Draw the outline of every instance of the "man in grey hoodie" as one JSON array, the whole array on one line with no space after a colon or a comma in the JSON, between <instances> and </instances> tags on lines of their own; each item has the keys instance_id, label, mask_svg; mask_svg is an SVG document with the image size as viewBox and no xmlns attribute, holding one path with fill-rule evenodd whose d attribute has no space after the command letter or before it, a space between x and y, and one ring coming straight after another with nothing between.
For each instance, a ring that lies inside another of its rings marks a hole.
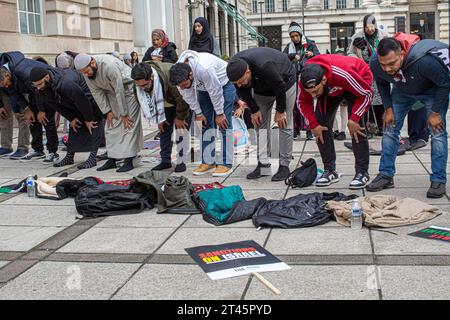
<instances>
[{"instance_id":1,"label":"man in grey hoodie","mask_svg":"<svg viewBox=\"0 0 450 320\"><path fill-rule=\"evenodd\" d=\"M372 55L370 66L375 77L383 102L385 110L384 123L384 134L382 146L382 156L380 164L379 175L366 187L368 191L375 192L394 187L395 164L399 143L399 136L406 116L416 102L421 102L427 109L428 115L428 124L432 132L431 156L432 162L431 186L427 194L427 198L441 198L446 192L447 175L446 170L448 155L448 136L446 128L446 116L449 105L450 81L450 71L449 48L446 44L433 40L420 40L418 36L399 33L393 37L381 40L376 54Z\"/></svg>"}]
</instances>

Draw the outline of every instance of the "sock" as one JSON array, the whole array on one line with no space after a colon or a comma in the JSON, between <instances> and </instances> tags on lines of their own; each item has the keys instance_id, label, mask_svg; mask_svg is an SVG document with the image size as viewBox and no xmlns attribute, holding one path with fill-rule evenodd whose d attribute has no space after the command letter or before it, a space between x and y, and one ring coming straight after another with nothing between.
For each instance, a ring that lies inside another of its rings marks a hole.
<instances>
[{"instance_id":1,"label":"sock","mask_svg":"<svg viewBox=\"0 0 450 320\"><path fill-rule=\"evenodd\" d=\"M97 165L97 161L96 159L97 155L97 151L94 151L90 153L89 157L84 163L79 165L78 168L78 169L82 170L85 169L89 169L94 167Z\"/></svg>"},{"instance_id":2,"label":"sock","mask_svg":"<svg viewBox=\"0 0 450 320\"><path fill-rule=\"evenodd\" d=\"M108 159L106 163L101 167L96 170L99 171L107 171L105 170L113 169L117 167L116 164L116 160L114 159Z\"/></svg>"},{"instance_id":3,"label":"sock","mask_svg":"<svg viewBox=\"0 0 450 320\"><path fill-rule=\"evenodd\" d=\"M74 157L75 153L70 153L68 152L65 157L64 159L59 162L54 164L53 166L57 168L75 164L74 163Z\"/></svg>"},{"instance_id":4,"label":"sock","mask_svg":"<svg viewBox=\"0 0 450 320\"><path fill-rule=\"evenodd\" d=\"M123 166L116 171L121 173L130 171L134 169L133 162L134 156L133 158L129 158L125 159Z\"/></svg>"}]
</instances>

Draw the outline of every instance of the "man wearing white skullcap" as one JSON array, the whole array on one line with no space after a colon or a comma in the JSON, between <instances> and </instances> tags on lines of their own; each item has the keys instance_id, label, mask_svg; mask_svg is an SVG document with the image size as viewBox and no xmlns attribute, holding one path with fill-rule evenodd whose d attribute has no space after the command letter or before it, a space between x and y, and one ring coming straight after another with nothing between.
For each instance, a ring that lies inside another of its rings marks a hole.
<instances>
[{"instance_id":1,"label":"man wearing white skullcap","mask_svg":"<svg viewBox=\"0 0 450 320\"><path fill-rule=\"evenodd\" d=\"M76 57L74 61L75 68L81 72L84 76L91 92L99 107L106 116L106 145L108 156L107 162L97 170L100 171L116 168L116 161L120 159L125 159L125 164L116 172L127 172L134 169L133 160L143 148L143 134L141 122L141 113L140 106L134 93L134 83L131 77L131 69L122 62L109 54L92 56L80 52Z\"/></svg>"}]
</instances>

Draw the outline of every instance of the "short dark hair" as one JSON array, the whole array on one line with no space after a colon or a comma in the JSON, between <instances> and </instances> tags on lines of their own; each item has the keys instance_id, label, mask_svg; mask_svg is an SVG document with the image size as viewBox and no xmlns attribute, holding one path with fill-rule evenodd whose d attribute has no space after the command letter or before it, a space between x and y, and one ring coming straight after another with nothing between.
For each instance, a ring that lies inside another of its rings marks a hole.
<instances>
[{"instance_id":1,"label":"short dark hair","mask_svg":"<svg viewBox=\"0 0 450 320\"><path fill-rule=\"evenodd\" d=\"M11 75L11 73L8 69L4 67L0 67L0 82L4 81L4 79L5 79L7 75Z\"/></svg>"},{"instance_id":2,"label":"short dark hair","mask_svg":"<svg viewBox=\"0 0 450 320\"><path fill-rule=\"evenodd\" d=\"M191 67L187 64L183 63L177 63L171 67L170 72L170 83L173 85L179 85L180 83L189 79L189 75L192 71Z\"/></svg>"},{"instance_id":3,"label":"short dark hair","mask_svg":"<svg viewBox=\"0 0 450 320\"><path fill-rule=\"evenodd\" d=\"M400 52L402 49L401 44L397 39L390 37L389 38L385 38L381 40L378 46L377 51L378 55L381 56L385 56L391 52L391 51Z\"/></svg>"},{"instance_id":4,"label":"short dark hair","mask_svg":"<svg viewBox=\"0 0 450 320\"><path fill-rule=\"evenodd\" d=\"M141 80L149 80L151 77L153 73L151 66L145 63L140 63L133 67L131 74L131 78L136 81Z\"/></svg>"}]
</instances>

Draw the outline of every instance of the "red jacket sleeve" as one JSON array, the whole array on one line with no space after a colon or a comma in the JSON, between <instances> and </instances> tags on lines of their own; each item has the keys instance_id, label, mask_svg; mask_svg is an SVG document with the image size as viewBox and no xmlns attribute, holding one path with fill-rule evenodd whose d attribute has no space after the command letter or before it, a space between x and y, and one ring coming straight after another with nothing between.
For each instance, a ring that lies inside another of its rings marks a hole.
<instances>
[{"instance_id":1,"label":"red jacket sleeve","mask_svg":"<svg viewBox=\"0 0 450 320\"><path fill-rule=\"evenodd\" d=\"M314 101L313 97L309 93L305 91L301 82L301 80L298 85L299 85L299 98L297 99L298 103L298 108L305 119L308 126L312 129L316 128L319 124L315 116L314 105Z\"/></svg>"},{"instance_id":2,"label":"red jacket sleeve","mask_svg":"<svg viewBox=\"0 0 450 320\"><path fill-rule=\"evenodd\" d=\"M333 67L333 76L341 80L344 88L356 96L350 120L359 123L361 119L369 109L372 103L373 97L372 83L373 79L373 75L368 66L363 62L360 66L360 70L357 72L352 69L348 70L344 70L339 68Z\"/></svg>"}]
</instances>

